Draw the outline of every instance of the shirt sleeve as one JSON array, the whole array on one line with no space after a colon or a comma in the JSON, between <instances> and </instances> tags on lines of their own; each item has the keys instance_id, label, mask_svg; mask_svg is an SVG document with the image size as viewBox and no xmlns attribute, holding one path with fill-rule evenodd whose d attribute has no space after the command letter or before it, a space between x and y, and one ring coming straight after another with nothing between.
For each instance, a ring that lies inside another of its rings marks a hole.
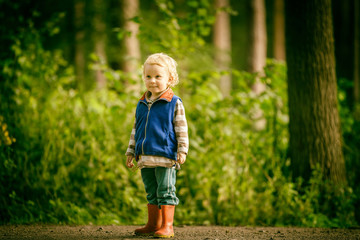
<instances>
[{"instance_id":1,"label":"shirt sleeve","mask_svg":"<svg viewBox=\"0 0 360 240\"><path fill-rule=\"evenodd\" d=\"M132 131L131 133L129 142L127 150L125 155L128 156L135 156L135 140L136 124L136 119L135 119Z\"/></svg>"},{"instance_id":2,"label":"shirt sleeve","mask_svg":"<svg viewBox=\"0 0 360 240\"><path fill-rule=\"evenodd\" d=\"M188 154L189 143L188 134L188 127L186 119L184 106L181 100L177 100L175 109L174 118L175 124L174 122L176 137L178 144L178 152L182 152L183 153Z\"/></svg>"}]
</instances>

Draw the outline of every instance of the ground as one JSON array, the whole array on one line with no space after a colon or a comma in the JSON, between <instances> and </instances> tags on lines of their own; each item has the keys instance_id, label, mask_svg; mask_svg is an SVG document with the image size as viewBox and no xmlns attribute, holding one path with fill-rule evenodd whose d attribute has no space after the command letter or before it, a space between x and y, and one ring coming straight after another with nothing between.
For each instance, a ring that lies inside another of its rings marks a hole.
<instances>
[{"instance_id":1,"label":"ground","mask_svg":"<svg viewBox=\"0 0 360 240\"><path fill-rule=\"evenodd\" d=\"M175 239L213 240L220 239L228 240L255 239L277 240L288 239L349 239L360 240L360 229L324 229L320 228L276 227L231 227L209 226L182 226L180 227L175 227ZM134 240L155 239L151 237L139 237L132 234L138 226L63 226L41 225L17 225L6 226L0 226L0 239L14 239L18 240L25 239L35 239L39 240L52 239L62 239L66 240L81 239L130 239Z\"/></svg>"}]
</instances>

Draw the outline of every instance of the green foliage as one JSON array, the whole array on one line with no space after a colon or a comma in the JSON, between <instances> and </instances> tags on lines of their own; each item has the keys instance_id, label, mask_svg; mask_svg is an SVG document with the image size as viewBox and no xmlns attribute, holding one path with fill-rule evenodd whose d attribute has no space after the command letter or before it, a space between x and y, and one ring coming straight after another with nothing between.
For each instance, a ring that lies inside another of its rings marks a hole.
<instances>
[{"instance_id":1,"label":"green foliage","mask_svg":"<svg viewBox=\"0 0 360 240\"><path fill-rule=\"evenodd\" d=\"M350 186L354 191L352 194L354 206L358 208L360 205L360 178L358 177L360 174L360 118L358 106L353 104L353 99L346 93L352 91L353 87L353 82L347 79L342 78L338 80L338 91L339 111L341 123L341 127L343 139L343 151L346 165L347 173L347 178ZM356 210L355 215L356 219L359 223L360 219L360 212Z\"/></svg>"},{"instance_id":2,"label":"green foliage","mask_svg":"<svg viewBox=\"0 0 360 240\"><path fill-rule=\"evenodd\" d=\"M140 212L141 201L143 194L140 187L141 180L126 169L123 163L124 154L132 119L127 116L133 112L132 108L137 99L108 90L81 93L77 90L73 73L59 52L50 52L42 49L37 33L34 29L22 38L18 39L12 47L15 55L15 68L4 67L3 72L9 80L15 78L17 83L13 85L15 93L10 100L17 107L12 116L2 117L4 124L11 121L10 136L16 139L16 143L1 144L1 175L2 182L8 182L1 187L2 202L1 207L2 222L32 222L36 221L74 223L102 222L111 224L135 221L139 214L129 215L125 212ZM7 111L3 104L1 112ZM4 131L4 137L10 134Z\"/></svg>"},{"instance_id":3,"label":"green foliage","mask_svg":"<svg viewBox=\"0 0 360 240\"><path fill-rule=\"evenodd\" d=\"M140 20L140 32L139 37L141 42L145 42L149 43L142 45L144 52L149 53L166 51L169 54L177 56L177 60L188 57L189 53L196 54L199 49L205 46L206 42L204 38L208 37L210 35L212 26L215 21L215 15L216 13L212 7L212 4L210 0L195 1L186 1L186 5L179 6L175 1L157 0L156 3L160 12L153 12L147 11L143 13L143 16ZM184 9L180 13L180 7ZM156 23L156 27L154 27L154 23Z\"/></svg>"},{"instance_id":4,"label":"green foliage","mask_svg":"<svg viewBox=\"0 0 360 240\"><path fill-rule=\"evenodd\" d=\"M332 186L324 181L319 170L314 171L310 182L304 186L300 179L296 182L292 181L287 154L288 142L288 123L286 65L269 59L263 75L259 78L266 87L264 92L259 95L253 93L251 87L258 75L236 70L225 72L217 71L211 59L211 52L204 39L209 35L209 28L214 21L210 1L186 1L189 12L185 18L174 14L174 2L158 0L157 4L162 14L159 24L164 28L154 29L165 34L151 34L147 24L152 23L136 17L142 28L140 35L145 52L164 51L180 57L179 67L182 78L180 87L174 90L182 97L186 110L190 137L190 149L187 162L178 173L177 190L181 202L176 215L176 224L267 225L287 225L333 227L344 227L356 225L354 202L358 201L359 188L354 185L347 187ZM90 67L103 71L107 79L107 87L84 92L79 91L72 67L64 60L61 51L44 51L40 32L29 21L29 26L16 36L11 48L13 56L3 62L0 101L0 177L2 184L0 188L0 223L31 223L38 222L88 224L140 224L146 220L146 201L139 171L131 171L125 167L125 153L134 119L135 106L141 93L134 93L129 90L132 83L126 74L99 63L95 55L91 56L95 63ZM230 97L223 98L215 82L224 74L231 74L235 87ZM344 137L350 135L354 121L346 108L341 107ZM349 150L346 155L347 163L355 164L354 156ZM349 183L356 178L349 165ZM345 143L352 147L354 143L349 137Z\"/></svg>"},{"instance_id":5,"label":"green foliage","mask_svg":"<svg viewBox=\"0 0 360 240\"><path fill-rule=\"evenodd\" d=\"M341 193L335 192L330 183L323 183L323 178L319 175L319 171L315 171L310 183L304 190L301 183L292 183L288 168L291 161L287 158L288 134L287 128L288 120L285 69L284 65L273 61L269 61L265 70L266 75L262 79L267 89L259 96L255 96L250 87L257 76L248 73L233 71L233 81L239 82L239 90L234 91L230 98L223 99L213 82L219 75L215 73L191 73L185 81L193 83L186 92L190 92L190 99L185 99L191 139L191 146L189 158L183 172L179 173L178 187L180 198L184 200L184 208L178 208L177 213L184 223L192 224L199 223L205 224L244 225L287 225L332 227L347 226L355 223L351 188L343 188ZM265 128L256 130L258 111L262 111L262 118L266 120ZM323 192L329 194L324 196Z\"/></svg>"}]
</instances>

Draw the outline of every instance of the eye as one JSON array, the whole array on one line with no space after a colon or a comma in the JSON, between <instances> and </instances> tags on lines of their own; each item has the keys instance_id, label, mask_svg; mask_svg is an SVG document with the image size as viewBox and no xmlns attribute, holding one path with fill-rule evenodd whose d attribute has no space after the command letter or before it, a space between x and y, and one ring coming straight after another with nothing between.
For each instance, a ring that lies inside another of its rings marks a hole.
<instances>
[{"instance_id":1,"label":"eye","mask_svg":"<svg viewBox=\"0 0 360 240\"><path fill-rule=\"evenodd\" d=\"M150 75L147 75L146 78L149 79L151 78Z\"/></svg>"},{"instance_id":2,"label":"eye","mask_svg":"<svg viewBox=\"0 0 360 240\"><path fill-rule=\"evenodd\" d=\"M158 79L162 77L159 75L156 76L157 80Z\"/></svg>"}]
</instances>

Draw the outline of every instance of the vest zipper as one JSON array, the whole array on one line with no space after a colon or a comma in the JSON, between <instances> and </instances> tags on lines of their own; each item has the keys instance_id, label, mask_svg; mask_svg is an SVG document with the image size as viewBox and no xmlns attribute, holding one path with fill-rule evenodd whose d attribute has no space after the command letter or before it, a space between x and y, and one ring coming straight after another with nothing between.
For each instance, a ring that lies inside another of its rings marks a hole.
<instances>
[{"instance_id":1,"label":"vest zipper","mask_svg":"<svg viewBox=\"0 0 360 240\"><path fill-rule=\"evenodd\" d=\"M149 106L147 104L148 108L148 112L146 120L145 129L144 139L142 143L142 153L144 156L144 143L146 139L146 133L148 121L150 111L152 104Z\"/></svg>"},{"instance_id":2,"label":"vest zipper","mask_svg":"<svg viewBox=\"0 0 360 240\"><path fill-rule=\"evenodd\" d=\"M155 100L149 107L149 105L145 103L148 107L148 112L145 125L145 130L144 139L142 143L142 155L146 155L144 153L144 143L146 139L146 132L148 121L150 111L151 107L152 105L153 107L153 104L159 100L161 99L159 99Z\"/></svg>"}]
</instances>

